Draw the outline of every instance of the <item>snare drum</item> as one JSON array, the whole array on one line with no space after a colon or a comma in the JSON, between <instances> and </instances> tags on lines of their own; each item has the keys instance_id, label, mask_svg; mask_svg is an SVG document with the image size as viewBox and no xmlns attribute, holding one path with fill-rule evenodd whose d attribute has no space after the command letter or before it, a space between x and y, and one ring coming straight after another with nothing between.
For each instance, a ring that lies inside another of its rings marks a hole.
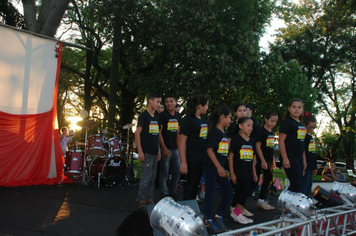
<instances>
[{"instance_id":1,"label":"snare drum","mask_svg":"<svg viewBox=\"0 0 356 236\"><path fill-rule=\"evenodd\" d=\"M121 144L121 140L117 137L112 137L114 138L109 139L110 152L111 155L116 155L121 153L123 149Z\"/></svg>"},{"instance_id":2,"label":"snare drum","mask_svg":"<svg viewBox=\"0 0 356 236\"><path fill-rule=\"evenodd\" d=\"M87 154L93 156L100 156L105 154L106 152L106 151L104 147L104 141L103 137L99 134L95 134L88 137L88 149Z\"/></svg>"},{"instance_id":3,"label":"snare drum","mask_svg":"<svg viewBox=\"0 0 356 236\"><path fill-rule=\"evenodd\" d=\"M66 156L64 174L73 176L82 174L83 173L84 159L84 152L78 150L74 150L72 151L68 151L66 152Z\"/></svg>"},{"instance_id":4,"label":"snare drum","mask_svg":"<svg viewBox=\"0 0 356 236\"><path fill-rule=\"evenodd\" d=\"M97 158L91 162L89 169L90 176L94 181L98 181L99 174L100 172L100 177L104 184L111 186L120 184L124 179L126 170L127 169L125 161L123 158L116 156L109 158Z\"/></svg>"}]
</instances>

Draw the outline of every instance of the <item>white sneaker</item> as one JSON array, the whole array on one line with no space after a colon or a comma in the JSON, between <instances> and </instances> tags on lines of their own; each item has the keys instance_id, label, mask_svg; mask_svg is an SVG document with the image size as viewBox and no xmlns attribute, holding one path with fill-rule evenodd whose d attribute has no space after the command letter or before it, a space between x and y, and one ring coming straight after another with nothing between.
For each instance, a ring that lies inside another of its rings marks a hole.
<instances>
[{"instance_id":1,"label":"white sneaker","mask_svg":"<svg viewBox=\"0 0 356 236\"><path fill-rule=\"evenodd\" d=\"M246 217L241 214L238 215L238 216L233 212L231 212L230 216L232 217L234 221L239 223L242 224L246 224L253 223L253 220L251 219L246 218Z\"/></svg>"},{"instance_id":2,"label":"white sneaker","mask_svg":"<svg viewBox=\"0 0 356 236\"><path fill-rule=\"evenodd\" d=\"M250 217L253 216L253 213L249 212L246 208L243 208L243 215L246 216Z\"/></svg>"},{"instance_id":3,"label":"white sneaker","mask_svg":"<svg viewBox=\"0 0 356 236\"><path fill-rule=\"evenodd\" d=\"M276 208L274 207L270 205L269 205L267 201L258 201L257 204L258 207L264 210L273 210Z\"/></svg>"}]
</instances>

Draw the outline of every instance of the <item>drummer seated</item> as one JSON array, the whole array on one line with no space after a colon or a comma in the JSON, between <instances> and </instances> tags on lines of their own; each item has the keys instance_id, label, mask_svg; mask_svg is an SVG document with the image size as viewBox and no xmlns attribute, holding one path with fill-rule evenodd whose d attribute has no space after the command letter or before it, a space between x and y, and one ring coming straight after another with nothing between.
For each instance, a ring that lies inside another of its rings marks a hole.
<instances>
[{"instance_id":1,"label":"drummer seated","mask_svg":"<svg viewBox=\"0 0 356 236\"><path fill-rule=\"evenodd\" d=\"M325 168L322 174L322 181L346 181L346 176L342 173L341 173L340 169L336 168L336 167L335 163L331 162L330 162L328 167Z\"/></svg>"}]
</instances>

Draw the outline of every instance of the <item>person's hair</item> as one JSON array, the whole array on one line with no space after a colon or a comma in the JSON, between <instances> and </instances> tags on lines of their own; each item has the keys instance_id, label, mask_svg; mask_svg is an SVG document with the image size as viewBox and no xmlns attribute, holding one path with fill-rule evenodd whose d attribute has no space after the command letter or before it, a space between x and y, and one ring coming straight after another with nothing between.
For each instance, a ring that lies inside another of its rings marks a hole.
<instances>
[{"instance_id":1,"label":"person's hair","mask_svg":"<svg viewBox=\"0 0 356 236\"><path fill-rule=\"evenodd\" d=\"M303 107L304 107L304 105L303 101L299 98L294 98L290 100L288 104L288 106L285 113L283 117L283 119L285 119L290 116L290 112L289 112L288 108L290 108L293 102L301 102ZM303 113L302 113L299 118L301 122L302 120L303 122Z\"/></svg>"},{"instance_id":2,"label":"person's hair","mask_svg":"<svg viewBox=\"0 0 356 236\"><path fill-rule=\"evenodd\" d=\"M148 103L150 99L161 98L161 96L159 94L155 93L149 93L147 96L147 103Z\"/></svg>"},{"instance_id":3,"label":"person's hair","mask_svg":"<svg viewBox=\"0 0 356 236\"><path fill-rule=\"evenodd\" d=\"M250 108L248 109L253 110L252 106L249 104L245 104L246 108Z\"/></svg>"},{"instance_id":4,"label":"person's hair","mask_svg":"<svg viewBox=\"0 0 356 236\"><path fill-rule=\"evenodd\" d=\"M304 117L303 121L304 125L309 125L311 123L316 123L317 121L315 116L311 114L306 114Z\"/></svg>"},{"instance_id":5,"label":"person's hair","mask_svg":"<svg viewBox=\"0 0 356 236\"><path fill-rule=\"evenodd\" d=\"M196 112L196 107L200 105L205 106L208 102L208 97L207 97L203 95L199 94L192 97L193 98L188 99L186 109L186 115L192 117L194 117Z\"/></svg>"},{"instance_id":6,"label":"person's hair","mask_svg":"<svg viewBox=\"0 0 356 236\"><path fill-rule=\"evenodd\" d=\"M209 119L209 127L208 134L210 134L211 130L219 124L221 115L224 115L226 117L230 115L231 113L228 107L224 106L219 106L221 107L216 108L210 116Z\"/></svg>"},{"instance_id":7,"label":"person's hair","mask_svg":"<svg viewBox=\"0 0 356 236\"><path fill-rule=\"evenodd\" d=\"M61 133L62 134L63 134L63 130L66 129L68 130L69 129L65 126L64 126L60 129Z\"/></svg>"},{"instance_id":8,"label":"person's hair","mask_svg":"<svg viewBox=\"0 0 356 236\"><path fill-rule=\"evenodd\" d=\"M248 120L252 120L251 117L243 117L239 119L238 122L235 127L233 131L233 135L234 135L238 134L240 130L239 125L244 123Z\"/></svg>"},{"instance_id":9,"label":"person's hair","mask_svg":"<svg viewBox=\"0 0 356 236\"><path fill-rule=\"evenodd\" d=\"M234 112L236 112L237 111L239 107L244 106L246 109L246 104L242 103L239 103L235 105L234 108ZM235 117L235 122L237 119L237 117Z\"/></svg>"},{"instance_id":10,"label":"person's hair","mask_svg":"<svg viewBox=\"0 0 356 236\"><path fill-rule=\"evenodd\" d=\"M269 120L270 118L274 116L278 117L278 114L277 113L273 111L268 111L270 112L265 113L264 118L265 119Z\"/></svg>"},{"instance_id":11,"label":"person's hair","mask_svg":"<svg viewBox=\"0 0 356 236\"><path fill-rule=\"evenodd\" d=\"M167 96L166 94L164 100L166 100L168 98L173 98L176 102L177 100L177 99L175 95L171 94L167 94Z\"/></svg>"}]
</instances>

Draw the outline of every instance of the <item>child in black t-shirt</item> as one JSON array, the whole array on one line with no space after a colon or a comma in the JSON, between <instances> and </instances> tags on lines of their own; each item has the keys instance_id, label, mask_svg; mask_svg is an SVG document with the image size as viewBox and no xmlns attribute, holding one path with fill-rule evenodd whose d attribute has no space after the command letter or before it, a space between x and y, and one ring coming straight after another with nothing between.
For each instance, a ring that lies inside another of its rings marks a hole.
<instances>
[{"instance_id":1,"label":"child in black t-shirt","mask_svg":"<svg viewBox=\"0 0 356 236\"><path fill-rule=\"evenodd\" d=\"M261 166L263 173L263 181L260 192L258 201L257 206L265 210L272 210L276 208L268 204L267 200L268 188L273 178L273 168L275 167L274 148L274 140L275 140L273 127L274 128L278 120L278 115L274 112L269 112L265 114L264 120L265 122L264 126L259 129L256 135L256 147L257 155L260 160Z\"/></svg>"},{"instance_id":2,"label":"child in black t-shirt","mask_svg":"<svg viewBox=\"0 0 356 236\"><path fill-rule=\"evenodd\" d=\"M298 98L295 98L290 101L285 114L284 119L280 125L279 142L280 151L282 159L283 167L290 182L289 190L293 192L299 192L300 190L303 173L306 167L305 148L305 144L304 140L306 135L306 129L302 122L303 116L303 104L302 100Z\"/></svg>"},{"instance_id":3,"label":"child in black t-shirt","mask_svg":"<svg viewBox=\"0 0 356 236\"><path fill-rule=\"evenodd\" d=\"M139 186L138 196L136 202L138 206L143 206L149 204L154 204L153 197L154 183L156 175L157 161L161 160L160 159L159 134L159 124L158 115L154 112L160 104L161 100L160 96L156 94L150 93L147 98L147 107L145 111L138 117L138 122L136 131L135 136L137 146L138 154L138 158L141 163L141 178Z\"/></svg>"},{"instance_id":4,"label":"child in black t-shirt","mask_svg":"<svg viewBox=\"0 0 356 236\"><path fill-rule=\"evenodd\" d=\"M166 95L165 102L166 110L165 110L159 114L160 124L160 142L162 153L160 164L159 189L160 187L161 197L170 196L175 199L177 198L177 191L178 184L180 177L180 160L177 143L178 135L179 125L181 118L180 114L174 110L177 103L175 96L171 95ZM169 176L171 172L172 176L169 187L167 183Z\"/></svg>"},{"instance_id":5,"label":"child in black t-shirt","mask_svg":"<svg viewBox=\"0 0 356 236\"><path fill-rule=\"evenodd\" d=\"M181 160L180 172L187 175L187 183L185 187L183 199L186 200L195 199L198 187L202 174L202 164L207 155L207 139L208 127L206 118L202 115L206 114L208 107L208 98L203 95L196 95L187 101L186 116L181 121L178 147Z\"/></svg>"},{"instance_id":6,"label":"child in black t-shirt","mask_svg":"<svg viewBox=\"0 0 356 236\"><path fill-rule=\"evenodd\" d=\"M315 116L310 114L306 114L304 118L304 124L306 128L307 132L307 134L305 138L305 153L306 157L307 167L305 170L305 173L302 178L302 182L300 191L307 196L310 196L312 190L313 176L317 171L317 158L315 141L314 140L312 134L316 126L316 121L317 123Z\"/></svg>"},{"instance_id":7,"label":"child in black t-shirt","mask_svg":"<svg viewBox=\"0 0 356 236\"><path fill-rule=\"evenodd\" d=\"M250 136L253 129L253 123L252 118L244 117L238 120L238 125L240 132L233 136L229 150L229 162L230 178L235 186L235 194L233 199L232 204L236 203L236 207L232 205L233 209L230 215L235 221L244 224L253 223L253 220L245 217L244 215L248 216L252 216L254 215L245 208L245 203L251 191L250 180L258 181L257 180L255 165L255 153L254 155L255 144L254 140Z\"/></svg>"},{"instance_id":8,"label":"child in black t-shirt","mask_svg":"<svg viewBox=\"0 0 356 236\"><path fill-rule=\"evenodd\" d=\"M224 129L230 125L231 121L231 115L230 110L224 106L216 109L209 118L209 125L208 140L207 153L209 158L204 165L205 179L205 195L203 208L203 212L210 222L207 229L214 229L215 233L219 230L230 231L225 225L223 219L226 210L229 206L229 204L233 196L233 192L231 186L228 176L224 167L228 157L228 140L226 135ZM223 194L218 209L215 215L215 221L212 220L212 202L216 183L220 184Z\"/></svg>"}]
</instances>

